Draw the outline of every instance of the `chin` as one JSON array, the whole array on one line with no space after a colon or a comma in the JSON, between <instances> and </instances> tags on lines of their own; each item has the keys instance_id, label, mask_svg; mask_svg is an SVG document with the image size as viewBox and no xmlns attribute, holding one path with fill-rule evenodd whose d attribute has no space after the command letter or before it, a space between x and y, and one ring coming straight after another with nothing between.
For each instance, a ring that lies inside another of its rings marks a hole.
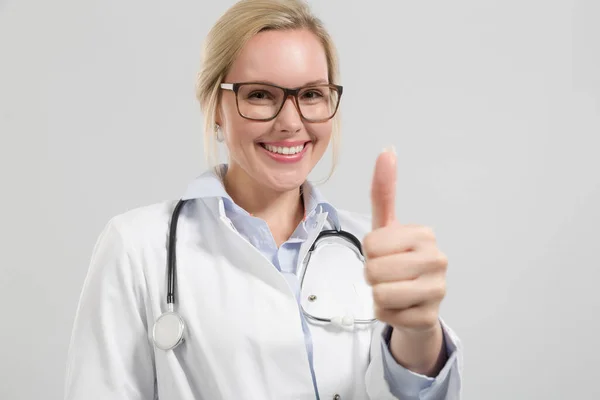
<instances>
[{"instance_id":1,"label":"chin","mask_svg":"<svg viewBox=\"0 0 600 400\"><path fill-rule=\"evenodd\" d=\"M265 183L272 189L279 192L285 192L298 189L305 181L307 179L308 173L304 171L304 168L298 168L297 170L289 171L265 171L268 176Z\"/></svg>"}]
</instances>

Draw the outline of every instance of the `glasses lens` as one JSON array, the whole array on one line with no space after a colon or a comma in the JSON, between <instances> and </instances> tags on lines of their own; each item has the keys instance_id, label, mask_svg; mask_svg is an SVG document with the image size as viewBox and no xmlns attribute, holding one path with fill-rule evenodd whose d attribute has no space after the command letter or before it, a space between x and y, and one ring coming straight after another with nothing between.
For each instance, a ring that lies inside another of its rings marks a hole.
<instances>
[{"instance_id":1,"label":"glasses lens","mask_svg":"<svg viewBox=\"0 0 600 400\"><path fill-rule=\"evenodd\" d=\"M238 94L238 107L241 114L245 117L253 119L269 119L274 117L278 111L284 99L284 91L278 88L269 85L255 84L244 84L239 87Z\"/></svg>"},{"instance_id":2,"label":"glasses lens","mask_svg":"<svg viewBox=\"0 0 600 400\"><path fill-rule=\"evenodd\" d=\"M339 101L339 93L336 88L325 85L303 88L298 95L298 103L304 119L315 121L324 120L331 118L335 112Z\"/></svg>"},{"instance_id":3,"label":"glasses lens","mask_svg":"<svg viewBox=\"0 0 600 400\"><path fill-rule=\"evenodd\" d=\"M262 84L243 84L239 86L237 98L239 111L244 117L259 120L267 120L276 116L286 98L284 90L270 85ZM303 117L307 120L312 121L317 121L326 120L332 117L336 110L339 100L339 93L335 87L331 87L327 85L318 85L304 88L298 93L298 104Z\"/></svg>"}]
</instances>

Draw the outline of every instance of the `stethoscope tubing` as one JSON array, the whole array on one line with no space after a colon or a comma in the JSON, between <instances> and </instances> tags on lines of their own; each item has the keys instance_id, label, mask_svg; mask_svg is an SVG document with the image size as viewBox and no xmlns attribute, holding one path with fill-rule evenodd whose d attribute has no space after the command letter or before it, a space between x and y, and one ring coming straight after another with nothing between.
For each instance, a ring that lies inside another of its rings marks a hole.
<instances>
[{"instance_id":1,"label":"stethoscope tubing","mask_svg":"<svg viewBox=\"0 0 600 400\"><path fill-rule=\"evenodd\" d=\"M180 213L187 200L181 198L177 203L173 211L170 223L167 250L168 277L167 278L167 303L168 311L162 314L157 320L153 329L153 336L155 344L160 348L164 350L171 350L184 341L183 334L186 325L182 317L173 309L176 302L176 276L177 268L176 255L177 227ZM321 231L311 246L306 256L303 261L300 282L300 286L302 287L311 256L322 239L329 237L340 237L349 241L360 260L364 263L364 257L360 241L351 233L344 231L341 228L337 229L330 229ZM355 324L370 324L376 322L376 319L355 319L351 316L338 316L333 318L326 318L314 316L310 314L300 305L303 314L309 319L317 322L351 326ZM171 336L171 340L163 341L162 338L158 338L160 330L159 323L163 321L168 321L168 325L160 325L166 329L170 325L171 331L167 336Z\"/></svg>"},{"instance_id":2,"label":"stethoscope tubing","mask_svg":"<svg viewBox=\"0 0 600 400\"><path fill-rule=\"evenodd\" d=\"M167 297L167 304L170 305L170 309L172 312L172 305L176 302L175 294L176 264L176 251L177 229L177 224L179 219L179 215L184 204L187 201L181 198L176 205L173 212L170 224L170 229L169 233L167 257L168 257L168 274Z\"/></svg>"}]
</instances>

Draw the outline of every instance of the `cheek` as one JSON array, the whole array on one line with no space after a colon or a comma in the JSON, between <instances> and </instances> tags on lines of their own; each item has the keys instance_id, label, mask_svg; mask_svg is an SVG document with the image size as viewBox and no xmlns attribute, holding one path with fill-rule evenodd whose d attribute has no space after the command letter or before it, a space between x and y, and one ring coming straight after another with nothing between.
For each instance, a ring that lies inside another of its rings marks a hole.
<instances>
[{"instance_id":1,"label":"cheek","mask_svg":"<svg viewBox=\"0 0 600 400\"><path fill-rule=\"evenodd\" d=\"M219 108L219 112L221 121L221 125L224 126L228 124L238 116L237 108L235 98L232 99L231 96L223 95L220 102Z\"/></svg>"},{"instance_id":2,"label":"cheek","mask_svg":"<svg viewBox=\"0 0 600 400\"><path fill-rule=\"evenodd\" d=\"M234 102L228 101L223 102L222 109L222 126L224 130L226 141L229 147L237 147L247 142L253 141L254 139L264 133L264 128L245 119L239 115L234 99Z\"/></svg>"},{"instance_id":3,"label":"cheek","mask_svg":"<svg viewBox=\"0 0 600 400\"><path fill-rule=\"evenodd\" d=\"M333 126L331 122L321 124L317 124L310 127L309 130L310 135L314 137L317 141L319 146L327 147L328 143L329 143L332 136L332 128Z\"/></svg>"},{"instance_id":4,"label":"cheek","mask_svg":"<svg viewBox=\"0 0 600 400\"><path fill-rule=\"evenodd\" d=\"M269 128L263 125L257 124L239 117L240 118L233 118L227 121L228 122L226 132L227 137L228 135L227 141L233 146L246 146L253 143L259 138L269 132Z\"/></svg>"}]
</instances>

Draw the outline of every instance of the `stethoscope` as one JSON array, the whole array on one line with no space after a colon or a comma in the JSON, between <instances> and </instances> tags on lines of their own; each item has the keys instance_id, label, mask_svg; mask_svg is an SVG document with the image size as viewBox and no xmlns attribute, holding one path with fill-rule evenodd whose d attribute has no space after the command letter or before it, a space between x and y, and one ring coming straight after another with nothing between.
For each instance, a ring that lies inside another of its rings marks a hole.
<instances>
[{"instance_id":1,"label":"stethoscope","mask_svg":"<svg viewBox=\"0 0 600 400\"><path fill-rule=\"evenodd\" d=\"M184 341L185 323L181 315L175 311L176 294L175 289L176 267L176 238L177 224L181 209L187 200L180 199L175 207L170 221L167 255L168 276L167 283L167 311L160 315L154 325L152 334L154 343L157 348L164 350L172 350ZM333 238L345 240L349 245L348 247L353 250L357 258L364 264L365 260L360 241L351 233L344 231L340 229L330 229L321 231L309 249L301 265L300 287L302 288L311 256L329 239ZM350 314L328 317L318 317L307 312L300 302L301 311L306 318L322 324L331 324L342 327L350 327L357 324L364 325L376 322L376 318L355 318Z\"/></svg>"}]
</instances>

